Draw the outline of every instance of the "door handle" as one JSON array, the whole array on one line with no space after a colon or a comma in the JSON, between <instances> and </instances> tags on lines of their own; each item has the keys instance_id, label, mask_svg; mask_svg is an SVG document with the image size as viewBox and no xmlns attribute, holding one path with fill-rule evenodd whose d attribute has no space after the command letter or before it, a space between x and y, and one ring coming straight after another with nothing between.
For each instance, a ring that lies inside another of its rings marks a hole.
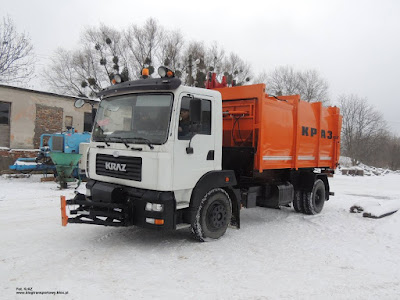
<instances>
[{"instance_id":1,"label":"door handle","mask_svg":"<svg viewBox=\"0 0 400 300\"><path fill-rule=\"evenodd\" d=\"M209 150L208 154L207 155L207 160L214 160L214 150Z\"/></svg>"}]
</instances>

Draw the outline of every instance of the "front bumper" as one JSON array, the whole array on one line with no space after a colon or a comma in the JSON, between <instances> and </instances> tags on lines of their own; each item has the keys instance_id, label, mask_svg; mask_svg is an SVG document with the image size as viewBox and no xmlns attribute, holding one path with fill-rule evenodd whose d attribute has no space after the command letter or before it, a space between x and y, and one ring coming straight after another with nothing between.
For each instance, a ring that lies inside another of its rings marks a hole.
<instances>
[{"instance_id":1,"label":"front bumper","mask_svg":"<svg viewBox=\"0 0 400 300\"><path fill-rule=\"evenodd\" d=\"M72 199L66 200L62 198L61 203L62 217L64 226L68 223L79 223L109 226L131 226L133 225L146 228L163 229L176 229L176 202L173 192L164 192L140 189L89 180L86 187L90 190L92 196L88 197L79 193ZM148 211L145 209L148 202L155 204L163 204L163 210L159 212L157 211ZM157 222L151 223L151 220L160 220ZM67 207L69 210L69 216L67 216Z\"/></svg>"}]
</instances>

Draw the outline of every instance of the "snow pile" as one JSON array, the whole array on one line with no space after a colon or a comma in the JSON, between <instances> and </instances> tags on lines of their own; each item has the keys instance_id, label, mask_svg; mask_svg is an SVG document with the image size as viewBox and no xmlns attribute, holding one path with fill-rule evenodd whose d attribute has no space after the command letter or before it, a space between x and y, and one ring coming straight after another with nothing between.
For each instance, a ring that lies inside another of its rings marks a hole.
<instances>
[{"instance_id":1,"label":"snow pile","mask_svg":"<svg viewBox=\"0 0 400 300\"><path fill-rule=\"evenodd\" d=\"M343 175L364 176L378 176L390 174L400 174L400 170L397 171L393 171L389 169L383 168L379 168L366 165L362 163L358 163L355 167L352 164L351 158L342 156L340 156L339 161L339 170Z\"/></svg>"},{"instance_id":2,"label":"snow pile","mask_svg":"<svg viewBox=\"0 0 400 300\"><path fill-rule=\"evenodd\" d=\"M376 176L383 175L392 174L395 172L391 170L384 168L378 168L370 166L365 165L361 163L357 166L360 168L364 170L365 175L369 176L378 175Z\"/></svg>"},{"instance_id":3,"label":"snow pile","mask_svg":"<svg viewBox=\"0 0 400 300\"><path fill-rule=\"evenodd\" d=\"M340 156L339 159L339 164L341 167L348 168L352 167L352 163L351 158L343 156Z\"/></svg>"}]
</instances>

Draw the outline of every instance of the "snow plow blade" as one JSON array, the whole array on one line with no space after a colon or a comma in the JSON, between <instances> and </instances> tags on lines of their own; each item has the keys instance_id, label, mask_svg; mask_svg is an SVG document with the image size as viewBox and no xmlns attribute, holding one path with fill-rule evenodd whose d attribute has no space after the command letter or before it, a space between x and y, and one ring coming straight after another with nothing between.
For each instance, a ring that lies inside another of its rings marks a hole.
<instances>
[{"instance_id":1,"label":"snow plow blade","mask_svg":"<svg viewBox=\"0 0 400 300\"><path fill-rule=\"evenodd\" d=\"M66 226L69 223L75 223L90 224L108 226L129 226L133 224L128 224L129 216L127 206L123 204L111 203L96 202L86 199L85 195L78 193L73 199L65 200L65 196L61 196L62 226ZM69 213L75 217L67 216L66 210L67 206L69 209Z\"/></svg>"}]
</instances>

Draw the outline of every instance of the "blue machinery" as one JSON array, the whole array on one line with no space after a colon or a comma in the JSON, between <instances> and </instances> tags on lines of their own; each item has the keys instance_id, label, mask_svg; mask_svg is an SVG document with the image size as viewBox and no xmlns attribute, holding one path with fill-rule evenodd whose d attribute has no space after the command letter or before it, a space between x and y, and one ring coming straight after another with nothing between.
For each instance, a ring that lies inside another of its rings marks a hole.
<instances>
[{"instance_id":1,"label":"blue machinery","mask_svg":"<svg viewBox=\"0 0 400 300\"><path fill-rule=\"evenodd\" d=\"M18 158L14 164L8 167L12 170L27 172L35 171L54 172L55 169L57 173L57 179L60 183L61 188L65 188L68 182L74 181L74 177L79 179L79 174L77 165L81 156L79 153L79 145L82 143L88 143L90 140L91 134L87 132L79 133L75 133L75 129L71 128L65 132L53 134L42 134L40 140L40 150L39 155L35 158ZM48 136L47 146L45 146L45 140Z\"/></svg>"}]
</instances>

